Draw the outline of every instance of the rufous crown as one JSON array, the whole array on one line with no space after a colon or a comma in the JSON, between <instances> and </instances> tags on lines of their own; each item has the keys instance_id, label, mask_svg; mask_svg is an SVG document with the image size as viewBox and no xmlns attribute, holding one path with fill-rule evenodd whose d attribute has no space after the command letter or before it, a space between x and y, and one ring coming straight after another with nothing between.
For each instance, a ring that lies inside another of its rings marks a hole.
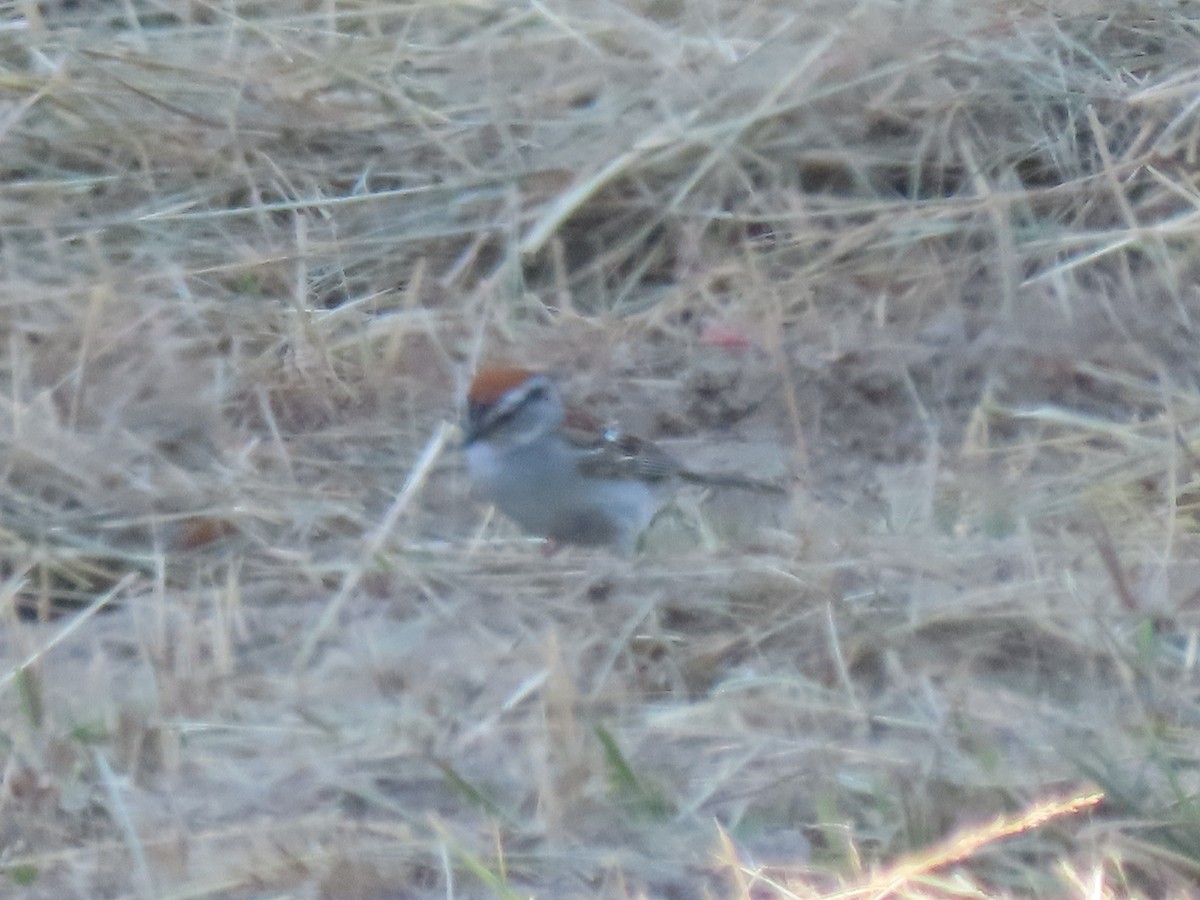
<instances>
[{"instance_id":1,"label":"rufous crown","mask_svg":"<svg viewBox=\"0 0 1200 900\"><path fill-rule=\"evenodd\" d=\"M477 371L470 385L467 396L468 403L473 407L493 405L503 396L529 379L534 373L528 369L516 366L484 366Z\"/></svg>"}]
</instances>

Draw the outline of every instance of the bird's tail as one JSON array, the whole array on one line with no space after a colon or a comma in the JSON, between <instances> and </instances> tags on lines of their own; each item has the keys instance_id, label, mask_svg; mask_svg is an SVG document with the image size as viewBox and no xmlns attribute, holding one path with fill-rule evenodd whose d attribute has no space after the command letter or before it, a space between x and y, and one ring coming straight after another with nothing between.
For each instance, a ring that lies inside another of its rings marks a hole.
<instances>
[{"instance_id":1,"label":"bird's tail","mask_svg":"<svg viewBox=\"0 0 1200 900\"><path fill-rule=\"evenodd\" d=\"M682 480L696 484L720 488L730 488L782 495L787 493L786 489L780 484L738 475L719 473L704 473L687 470L682 470L677 473Z\"/></svg>"}]
</instances>

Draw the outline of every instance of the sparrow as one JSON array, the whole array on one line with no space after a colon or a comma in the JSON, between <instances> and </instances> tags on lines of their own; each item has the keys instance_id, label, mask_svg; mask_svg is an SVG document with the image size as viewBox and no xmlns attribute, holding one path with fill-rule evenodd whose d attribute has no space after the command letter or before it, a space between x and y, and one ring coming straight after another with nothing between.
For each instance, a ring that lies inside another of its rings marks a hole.
<instances>
[{"instance_id":1,"label":"sparrow","mask_svg":"<svg viewBox=\"0 0 1200 900\"><path fill-rule=\"evenodd\" d=\"M467 392L464 446L469 474L477 490L526 532L560 543L584 545L612 545L628 553L636 549L638 540L678 482L783 493L781 487L741 476L701 473L689 470L655 444L601 424L585 412L568 408L556 383L545 374L516 366L494 366L478 369Z\"/></svg>"}]
</instances>

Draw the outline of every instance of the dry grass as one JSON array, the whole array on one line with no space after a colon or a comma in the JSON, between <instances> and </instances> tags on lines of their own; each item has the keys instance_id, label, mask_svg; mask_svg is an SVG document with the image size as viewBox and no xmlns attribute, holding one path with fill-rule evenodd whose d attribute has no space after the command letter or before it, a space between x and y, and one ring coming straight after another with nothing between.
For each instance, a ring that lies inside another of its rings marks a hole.
<instances>
[{"instance_id":1,"label":"dry grass","mask_svg":"<svg viewBox=\"0 0 1200 900\"><path fill-rule=\"evenodd\" d=\"M0 895L19 897L1130 897L1190 896L1200 876L1200 488L1200 114L1200 33L1191 2L687 3L675 0L455 4L16 0L0 23L0 541L5 557L0 674ZM479 358L525 358L565 373L571 392L676 444L686 458L795 474L794 503L782 510L684 497L675 527L634 563L576 551L547 558L468 501L451 431L457 392Z\"/></svg>"}]
</instances>

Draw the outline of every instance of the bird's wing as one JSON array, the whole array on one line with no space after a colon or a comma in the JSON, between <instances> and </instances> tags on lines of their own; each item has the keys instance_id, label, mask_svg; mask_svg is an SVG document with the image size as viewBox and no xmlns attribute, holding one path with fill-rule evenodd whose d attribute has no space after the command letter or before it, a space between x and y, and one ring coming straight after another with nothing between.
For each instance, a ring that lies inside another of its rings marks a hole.
<instances>
[{"instance_id":1,"label":"bird's wing","mask_svg":"<svg viewBox=\"0 0 1200 900\"><path fill-rule=\"evenodd\" d=\"M568 423L564 430L569 441L581 451L579 468L582 475L598 479L631 480L657 482L672 477L680 471L680 465L674 458L653 443L622 433L617 428L608 427L598 429L573 427L575 423Z\"/></svg>"}]
</instances>

